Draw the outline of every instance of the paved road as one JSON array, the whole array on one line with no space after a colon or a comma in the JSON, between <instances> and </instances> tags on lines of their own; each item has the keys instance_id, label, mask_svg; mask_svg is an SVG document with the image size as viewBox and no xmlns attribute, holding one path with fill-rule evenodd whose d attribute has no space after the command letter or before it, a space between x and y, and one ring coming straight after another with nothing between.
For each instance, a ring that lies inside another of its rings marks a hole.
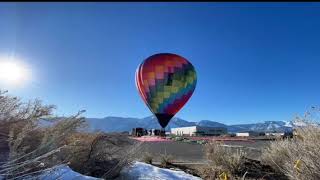
<instances>
[{"instance_id":1,"label":"paved road","mask_svg":"<svg viewBox=\"0 0 320 180\"><path fill-rule=\"evenodd\" d=\"M144 153L149 153L154 157L153 161L161 162L161 155L168 154L166 155L172 156L175 162L183 162L187 163L191 162L196 163L201 163L206 162L206 158L204 156L204 145L189 143L182 142L178 142L172 141L174 142L145 142L141 145L141 149L139 153L140 153L142 158ZM264 148L268 145L269 141L242 142L229 141L224 143L226 145L230 147L235 149L240 147L244 147L246 151L249 158L255 159L259 159L261 151Z\"/></svg>"},{"instance_id":2,"label":"paved road","mask_svg":"<svg viewBox=\"0 0 320 180\"><path fill-rule=\"evenodd\" d=\"M204 160L203 153L203 146L198 144L192 144L180 142L176 142L172 141L174 142L146 142L142 143L141 152L143 156L143 153L150 153L154 157L154 161L161 161L161 155L165 155L166 154L173 157L175 161L178 161L191 162Z\"/></svg>"}]
</instances>

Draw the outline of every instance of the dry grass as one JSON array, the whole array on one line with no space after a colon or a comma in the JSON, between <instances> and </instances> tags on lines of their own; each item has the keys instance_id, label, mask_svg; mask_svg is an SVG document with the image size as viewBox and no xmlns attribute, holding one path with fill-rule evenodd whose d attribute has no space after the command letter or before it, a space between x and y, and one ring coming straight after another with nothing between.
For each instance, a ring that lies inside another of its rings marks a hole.
<instances>
[{"instance_id":1,"label":"dry grass","mask_svg":"<svg viewBox=\"0 0 320 180\"><path fill-rule=\"evenodd\" d=\"M161 167L166 168L170 167L171 166L173 161L173 157L171 155L167 155L165 152L165 154L161 154L160 158L161 157L160 163Z\"/></svg>"},{"instance_id":2,"label":"dry grass","mask_svg":"<svg viewBox=\"0 0 320 180\"><path fill-rule=\"evenodd\" d=\"M42 105L41 101L37 100L26 103L21 102L19 98L9 96L4 92L0 92L0 121L1 149L10 153L6 163L0 165L0 174L8 179L23 178L29 175L34 175L36 171L40 174L42 170L50 168L57 165L67 164L73 169L85 174L108 179L117 176L120 170L131 161L131 157L139 146L125 135L118 134L86 133L80 130L86 127L85 120L81 115L82 111L73 116L60 118L52 116L53 106ZM48 126L40 126L39 122L50 122Z\"/></svg>"},{"instance_id":3,"label":"dry grass","mask_svg":"<svg viewBox=\"0 0 320 180\"><path fill-rule=\"evenodd\" d=\"M62 126L60 122L58 127L54 126L41 131L32 131L33 133L26 134L17 147L20 151L15 151L15 157L18 158L25 156L15 163L12 166L18 163L27 163L20 168L10 172L10 177L22 176L43 169L50 168L56 165L63 164L67 164L74 170L83 174L96 177L102 177L106 179L112 179L118 175L122 168L131 162L132 150L134 150L136 143L125 135L117 134L91 133L80 132L76 131L72 133L68 133L68 131L61 132L64 126ZM51 152L55 152L47 156L43 157L38 161L34 161L34 159ZM31 153L29 157L24 155ZM70 125L68 120L66 124Z\"/></svg>"},{"instance_id":4,"label":"dry grass","mask_svg":"<svg viewBox=\"0 0 320 180\"><path fill-rule=\"evenodd\" d=\"M205 154L208 160L210 160L211 164L210 164L215 170L220 171L226 172L229 174L237 174L240 170L243 165L245 156L246 156L246 152L240 149L233 150L230 148L222 146L222 144L220 143L214 142L205 145Z\"/></svg>"},{"instance_id":5,"label":"dry grass","mask_svg":"<svg viewBox=\"0 0 320 180\"><path fill-rule=\"evenodd\" d=\"M280 180L287 179L281 174L277 173L268 165L261 163L260 161L247 158L246 149L240 148L233 148L225 146L221 143L214 142L205 145L205 154L209 162L209 166L201 167L203 168L198 169L199 174L202 178L207 180L222 179L261 179Z\"/></svg>"},{"instance_id":6,"label":"dry grass","mask_svg":"<svg viewBox=\"0 0 320 180\"><path fill-rule=\"evenodd\" d=\"M291 139L284 139L280 138L270 143L269 147L263 150L262 154L261 161L251 160L246 158L246 153L240 150L234 151L226 147L221 146L219 143L210 143L205 146L206 155L207 159L211 162L209 166L201 170L201 177L204 179L218 179L227 174L229 179L240 179L246 176L246 178L265 179L273 179L312 180L316 180L320 179L320 127L318 123L320 116L320 108L312 107L311 111L307 112L303 117L299 117L294 121L305 125L295 129L295 136Z\"/></svg>"},{"instance_id":7,"label":"dry grass","mask_svg":"<svg viewBox=\"0 0 320 180\"><path fill-rule=\"evenodd\" d=\"M301 128L297 129L297 133L299 136L292 138L294 139L279 140L272 142L268 148L264 152L262 158L263 161L271 165L279 172L283 173L291 179L312 180L320 179L320 127L308 126Z\"/></svg>"},{"instance_id":8,"label":"dry grass","mask_svg":"<svg viewBox=\"0 0 320 180\"><path fill-rule=\"evenodd\" d=\"M153 160L153 158L152 154L148 153L145 153L143 156L142 161L143 159L143 162L150 164L152 164Z\"/></svg>"},{"instance_id":9,"label":"dry grass","mask_svg":"<svg viewBox=\"0 0 320 180\"><path fill-rule=\"evenodd\" d=\"M289 179L312 180L320 179L320 128L317 124L319 121L319 115L320 109L318 108L312 107L311 111L307 112L303 117L297 117L296 121L301 122L307 126L300 127L295 129L296 133L293 139L277 140L271 143L269 147L264 151L262 157L262 161L273 166L276 171L280 172L286 175Z\"/></svg>"}]
</instances>

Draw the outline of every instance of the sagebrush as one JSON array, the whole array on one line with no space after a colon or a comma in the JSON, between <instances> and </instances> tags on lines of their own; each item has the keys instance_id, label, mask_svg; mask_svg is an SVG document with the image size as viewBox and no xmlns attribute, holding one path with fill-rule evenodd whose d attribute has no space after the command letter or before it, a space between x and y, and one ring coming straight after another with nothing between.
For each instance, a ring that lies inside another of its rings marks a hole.
<instances>
[{"instance_id":1,"label":"sagebrush","mask_svg":"<svg viewBox=\"0 0 320 180\"><path fill-rule=\"evenodd\" d=\"M230 176L234 174L238 174L240 172L241 168L245 162L244 159L246 155L246 152L241 149L236 149L236 150L223 146L223 144L218 142L212 142L205 145L205 153L206 157L210 162L210 163L209 167L204 171L214 176L210 178L218 178L218 176L224 173L229 175Z\"/></svg>"},{"instance_id":2,"label":"sagebrush","mask_svg":"<svg viewBox=\"0 0 320 180\"><path fill-rule=\"evenodd\" d=\"M0 145L2 154L8 154L0 160L6 163L0 164L0 174L8 179L13 178L23 178L37 174L61 164L67 164L72 168L85 174L108 179L117 176L122 167L130 162L130 157L137 144L127 137L118 134L88 133L83 131L86 127L85 118L81 116L84 111L80 111L74 115L69 117L58 117L53 115L56 106L51 105L43 105L40 100L35 100L25 103L18 98L7 94L7 92L0 91Z\"/></svg>"},{"instance_id":3,"label":"sagebrush","mask_svg":"<svg viewBox=\"0 0 320 180\"><path fill-rule=\"evenodd\" d=\"M266 163L271 165L279 172L283 173L290 179L313 180L320 179L320 134L319 117L320 108L313 107L302 117L297 117L293 122L298 122L301 126L295 127L294 132L294 138L290 139L279 139L271 143L269 147L265 149L262 156L262 160Z\"/></svg>"}]
</instances>

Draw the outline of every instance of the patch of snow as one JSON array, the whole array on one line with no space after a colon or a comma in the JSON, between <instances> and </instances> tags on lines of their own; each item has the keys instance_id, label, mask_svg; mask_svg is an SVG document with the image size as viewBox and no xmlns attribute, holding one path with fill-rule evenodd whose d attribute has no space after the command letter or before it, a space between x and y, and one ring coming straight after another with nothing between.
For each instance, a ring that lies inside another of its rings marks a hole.
<instances>
[{"instance_id":1,"label":"patch of snow","mask_svg":"<svg viewBox=\"0 0 320 180\"><path fill-rule=\"evenodd\" d=\"M273 124L269 124L266 129L269 130L275 129L274 128Z\"/></svg>"},{"instance_id":2,"label":"patch of snow","mask_svg":"<svg viewBox=\"0 0 320 180\"><path fill-rule=\"evenodd\" d=\"M281 126L277 124L274 124L274 128L280 128Z\"/></svg>"},{"instance_id":3,"label":"patch of snow","mask_svg":"<svg viewBox=\"0 0 320 180\"><path fill-rule=\"evenodd\" d=\"M83 175L79 173L72 170L69 166L65 165L58 165L60 166L55 166L55 167L49 170L45 170L42 174L36 177L31 177L23 178L27 180L35 179L48 180L64 179L68 180L67 179L88 180L101 180L98 178L92 177Z\"/></svg>"},{"instance_id":4,"label":"patch of snow","mask_svg":"<svg viewBox=\"0 0 320 180\"><path fill-rule=\"evenodd\" d=\"M288 127L294 128L299 127L305 127L309 125L314 126L319 126L319 123L311 122L309 122L302 120L297 119L292 121L286 122L285 126Z\"/></svg>"},{"instance_id":5,"label":"patch of snow","mask_svg":"<svg viewBox=\"0 0 320 180\"><path fill-rule=\"evenodd\" d=\"M288 127L292 128L293 126L291 121L284 121L285 123L286 124L283 126Z\"/></svg>"},{"instance_id":6,"label":"patch of snow","mask_svg":"<svg viewBox=\"0 0 320 180\"><path fill-rule=\"evenodd\" d=\"M293 126L298 127L303 127L307 126L307 123L303 121L295 120L296 121L292 121Z\"/></svg>"},{"instance_id":7,"label":"patch of snow","mask_svg":"<svg viewBox=\"0 0 320 180\"><path fill-rule=\"evenodd\" d=\"M184 172L185 171L179 171L162 168L157 167L152 165L141 162L135 162L133 165L122 170L121 173L120 179L125 179L150 180L159 179L164 180L162 179L169 180L177 180L175 179L184 180L201 180L201 178L193 176Z\"/></svg>"}]
</instances>

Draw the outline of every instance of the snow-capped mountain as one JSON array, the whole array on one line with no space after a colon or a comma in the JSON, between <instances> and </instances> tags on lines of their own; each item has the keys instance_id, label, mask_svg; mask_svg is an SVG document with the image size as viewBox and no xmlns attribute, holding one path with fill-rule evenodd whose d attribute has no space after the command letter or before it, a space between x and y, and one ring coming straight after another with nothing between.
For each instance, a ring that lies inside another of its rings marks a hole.
<instances>
[{"instance_id":1,"label":"snow-capped mountain","mask_svg":"<svg viewBox=\"0 0 320 180\"><path fill-rule=\"evenodd\" d=\"M308 122L304 120L300 119L295 119L295 120L287 122L286 121L286 125L285 126L293 128L291 127L304 127L309 125L318 126L319 126L319 123L313 122Z\"/></svg>"},{"instance_id":2,"label":"snow-capped mountain","mask_svg":"<svg viewBox=\"0 0 320 180\"><path fill-rule=\"evenodd\" d=\"M232 125L226 125L222 123L217 122L208 120L202 120L198 122L193 122L187 121L177 117L174 117L169 123L165 130L170 131L171 128L180 127L194 126L196 125L200 126L215 127L223 127L227 128L229 132L253 131L266 132L280 132L289 131L297 125L291 122L277 121L268 121L261 123L244 124ZM129 118L117 117L109 116L111 117L99 118L86 118L89 125L89 130L92 131L98 130L106 132L114 132L131 131L132 128L139 127L150 129L154 128L159 129L161 128L157 120L154 116L150 116L143 118Z\"/></svg>"},{"instance_id":3,"label":"snow-capped mountain","mask_svg":"<svg viewBox=\"0 0 320 180\"><path fill-rule=\"evenodd\" d=\"M290 127L286 126L286 122L280 121L266 121L262 123L245 124L235 125L233 125L229 126L229 130L230 132L245 131L250 131L267 132L281 132L288 131L292 129L292 127Z\"/></svg>"},{"instance_id":4,"label":"snow-capped mountain","mask_svg":"<svg viewBox=\"0 0 320 180\"><path fill-rule=\"evenodd\" d=\"M198 122L195 124L199 126L216 127L227 127L227 125L221 123L208 120L202 120Z\"/></svg>"}]
</instances>

